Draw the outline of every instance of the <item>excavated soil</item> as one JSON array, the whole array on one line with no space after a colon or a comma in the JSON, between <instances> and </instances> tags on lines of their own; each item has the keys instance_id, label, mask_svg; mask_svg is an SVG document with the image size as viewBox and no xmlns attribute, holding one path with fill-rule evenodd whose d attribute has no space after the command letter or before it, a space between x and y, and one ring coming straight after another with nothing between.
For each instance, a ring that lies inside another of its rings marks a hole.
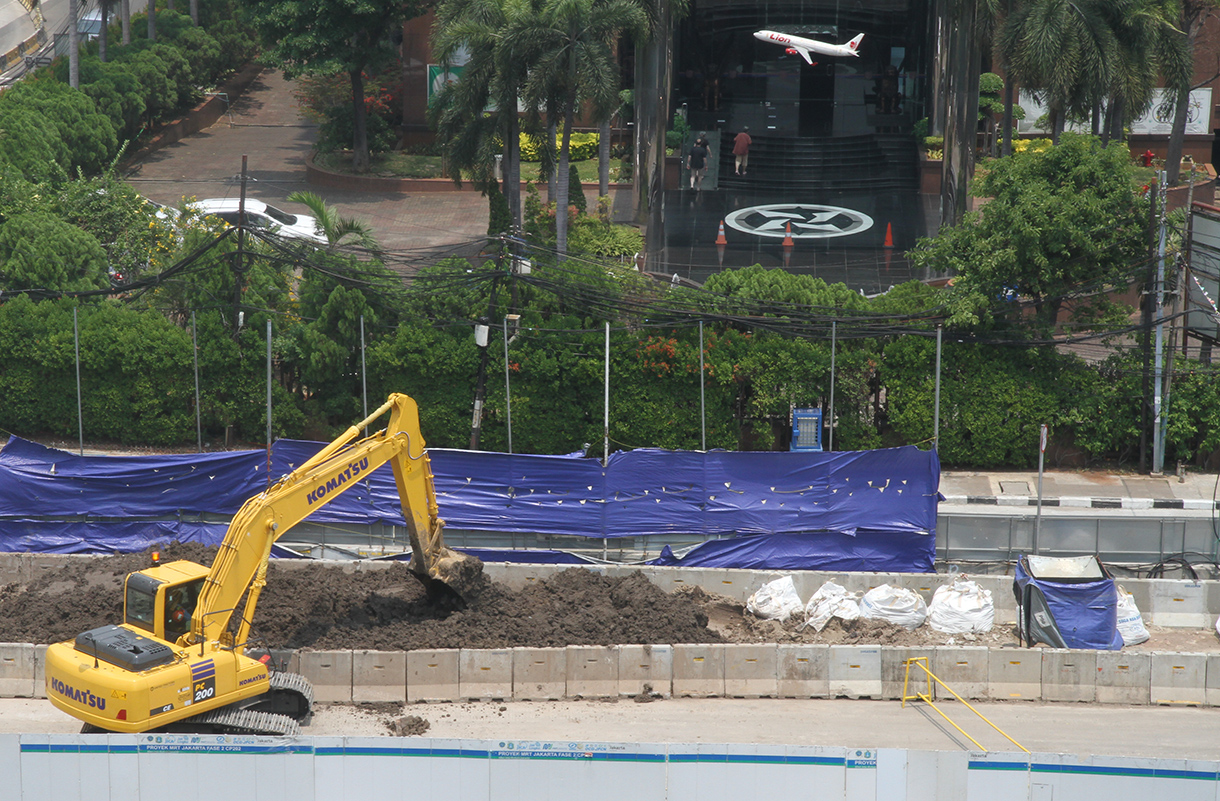
<instances>
[{"instance_id":1,"label":"excavated soil","mask_svg":"<svg viewBox=\"0 0 1220 801\"><path fill-rule=\"evenodd\" d=\"M465 590L466 609L450 612L429 604L422 584L399 562L384 570L357 569L355 565L273 564L254 619L254 636L271 648L406 650L440 648L548 647L572 644L607 645L622 643L788 643L1017 646L1014 626L1004 624L984 634L942 634L925 625L911 631L877 620L830 621L820 633L793 618L784 623L754 619L739 602L690 587L668 595L639 574L624 578L610 578L576 567L516 592L480 574ZM147 553L67 559L62 566L43 570L27 587L12 584L0 587L0 642L52 643L73 638L80 632L122 619L122 576L151 564ZM1151 640L1130 649L1196 652L1220 652L1220 640L1213 629L1169 629L1150 627ZM195 545L174 544L161 549L163 560L187 559L209 565L216 551Z\"/></svg>"}]
</instances>

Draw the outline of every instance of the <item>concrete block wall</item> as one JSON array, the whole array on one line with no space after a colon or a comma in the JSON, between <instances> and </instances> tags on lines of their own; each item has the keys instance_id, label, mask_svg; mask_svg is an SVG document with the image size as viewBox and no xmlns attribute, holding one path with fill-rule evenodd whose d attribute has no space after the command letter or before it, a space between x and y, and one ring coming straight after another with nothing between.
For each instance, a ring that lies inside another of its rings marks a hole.
<instances>
[{"instance_id":1,"label":"concrete block wall","mask_svg":"<svg viewBox=\"0 0 1220 801\"><path fill-rule=\"evenodd\" d=\"M406 653L363 650L352 651L352 683L351 698L354 703L377 702L403 702L407 701L406 688Z\"/></svg>"},{"instance_id":2,"label":"concrete block wall","mask_svg":"<svg viewBox=\"0 0 1220 801\"><path fill-rule=\"evenodd\" d=\"M517 647L512 649L512 672L511 679L513 700L557 700L565 697L567 676L566 659L567 653L565 648L556 647L544 648Z\"/></svg>"},{"instance_id":3,"label":"concrete block wall","mask_svg":"<svg viewBox=\"0 0 1220 801\"><path fill-rule=\"evenodd\" d=\"M988 697L994 700L1040 700L1042 696L1042 652L1038 649L1000 648L990 650L988 657Z\"/></svg>"},{"instance_id":4,"label":"concrete block wall","mask_svg":"<svg viewBox=\"0 0 1220 801\"><path fill-rule=\"evenodd\" d=\"M724 683L724 693L726 697L741 698L778 697L778 644L729 644L724 646L725 654Z\"/></svg>"},{"instance_id":5,"label":"concrete block wall","mask_svg":"<svg viewBox=\"0 0 1220 801\"><path fill-rule=\"evenodd\" d=\"M826 698L829 693L829 645L808 645L782 644L777 647L777 693L780 698Z\"/></svg>"},{"instance_id":6,"label":"concrete block wall","mask_svg":"<svg viewBox=\"0 0 1220 801\"><path fill-rule=\"evenodd\" d=\"M673 694L674 646L657 644L641 645L624 645L619 646L618 691L619 696L636 696L646 693L655 693L667 698Z\"/></svg>"},{"instance_id":7,"label":"concrete block wall","mask_svg":"<svg viewBox=\"0 0 1220 801\"><path fill-rule=\"evenodd\" d=\"M566 646L566 693L567 697L592 698L613 698L619 696L619 665L621 657L621 646Z\"/></svg>"},{"instance_id":8,"label":"concrete block wall","mask_svg":"<svg viewBox=\"0 0 1220 801\"><path fill-rule=\"evenodd\" d=\"M694 697L698 698L721 697L725 695L725 670L726 646L722 644L674 644L673 649L673 669L672 692L675 697Z\"/></svg>"},{"instance_id":9,"label":"concrete block wall","mask_svg":"<svg viewBox=\"0 0 1220 801\"><path fill-rule=\"evenodd\" d=\"M460 651L456 649L439 649L437 650L415 650L406 652L406 685L407 699L409 703L455 701L461 700L459 676Z\"/></svg>"},{"instance_id":10,"label":"concrete block wall","mask_svg":"<svg viewBox=\"0 0 1220 801\"><path fill-rule=\"evenodd\" d=\"M1058 649L1044 649L1042 663L1042 695L1044 700L1070 702L1094 702L1095 698L1098 651Z\"/></svg>"},{"instance_id":11,"label":"concrete block wall","mask_svg":"<svg viewBox=\"0 0 1220 801\"><path fill-rule=\"evenodd\" d=\"M464 649L399 652L355 651L302 651L278 655L312 681L319 703L403 702L414 703L471 700L531 700L636 696L646 691L668 697L842 697L898 700L902 695L907 659L924 656L935 674L965 699L1220 706L1220 654L1003 648L766 644L571 646L566 648ZM45 697L45 646L0 643L0 697ZM918 667L912 670L908 695L926 691L926 675ZM934 698L944 700L952 695L934 687Z\"/></svg>"},{"instance_id":12,"label":"concrete block wall","mask_svg":"<svg viewBox=\"0 0 1220 801\"><path fill-rule=\"evenodd\" d=\"M869 698L876 699L882 697L881 665L881 646L831 645L830 650L828 677L830 697Z\"/></svg>"}]
</instances>

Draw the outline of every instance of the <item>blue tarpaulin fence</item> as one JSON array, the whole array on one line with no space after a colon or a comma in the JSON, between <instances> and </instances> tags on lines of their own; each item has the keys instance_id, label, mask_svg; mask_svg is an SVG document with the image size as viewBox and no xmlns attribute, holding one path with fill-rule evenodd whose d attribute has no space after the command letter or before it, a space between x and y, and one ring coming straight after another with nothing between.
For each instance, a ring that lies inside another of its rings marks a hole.
<instances>
[{"instance_id":1,"label":"blue tarpaulin fence","mask_svg":"<svg viewBox=\"0 0 1220 801\"><path fill-rule=\"evenodd\" d=\"M939 464L935 453L909 447L858 452L677 452L648 449L614 453L604 467L597 459L433 449L430 453L441 515L451 529L607 538L684 534L713 540L680 560L684 564L777 568L931 571L934 557ZM269 470L266 450L155 456L79 456L13 437L0 452L0 551L91 553L139 550L170 539L218 544L226 525L199 521L199 515L233 515L245 500L316 453L324 444L284 439L272 445ZM310 521L326 524L405 524L391 472L385 465L311 515ZM659 563L678 563L670 553Z\"/></svg>"}]
</instances>

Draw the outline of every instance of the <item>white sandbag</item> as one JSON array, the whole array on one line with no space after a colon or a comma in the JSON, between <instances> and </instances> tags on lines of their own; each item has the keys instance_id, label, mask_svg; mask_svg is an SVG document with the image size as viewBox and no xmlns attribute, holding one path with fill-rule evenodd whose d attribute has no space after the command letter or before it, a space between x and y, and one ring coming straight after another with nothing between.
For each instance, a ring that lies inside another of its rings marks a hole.
<instances>
[{"instance_id":1,"label":"white sandbag","mask_svg":"<svg viewBox=\"0 0 1220 801\"><path fill-rule=\"evenodd\" d=\"M943 585L936 590L928 610L928 623L934 630L944 633L983 633L991 630L994 623L994 606L990 590L981 589L976 582L960 578L949 585Z\"/></svg>"},{"instance_id":2,"label":"white sandbag","mask_svg":"<svg viewBox=\"0 0 1220 801\"><path fill-rule=\"evenodd\" d=\"M1134 645L1145 642L1151 637L1143 622L1142 617L1132 595L1120 586L1116 588L1118 593L1117 610L1117 628L1123 639L1125 645Z\"/></svg>"},{"instance_id":3,"label":"white sandbag","mask_svg":"<svg viewBox=\"0 0 1220 801\"><path fill-rule=\"evenodd\" d=\"M805 606L806 624L811 626L817 631L821 632L831 617L838 617L845 620L852 620L859 617L860 612L856 593L850 593L843 587L829 580L819 589Z\"/></svg>"},{"instance_id":4,"label":"white sandbag","mask_svg":"<svg viewBox=\"0 0 1220 801\"><path fill-rule=\"evenodd\" d=\"M927 606L922 597L912 590L883 584L866 592L860 602L860 615L865 618L882 620L907 629L913 630L923 624L927 616Z\"/></svg>"},{"instance_id":5,"label":"white sandbag","mask_svg":"<svg viewBox=\"0 0 1220 801\"><path fill-rule=\"evenodd\" d=\"M791 615L801 612L804 606L795 588L792 576L786 576L765 584L748 598L746 606L748 611L759 618L786 621Z\"/></svg>"}]
</instances>

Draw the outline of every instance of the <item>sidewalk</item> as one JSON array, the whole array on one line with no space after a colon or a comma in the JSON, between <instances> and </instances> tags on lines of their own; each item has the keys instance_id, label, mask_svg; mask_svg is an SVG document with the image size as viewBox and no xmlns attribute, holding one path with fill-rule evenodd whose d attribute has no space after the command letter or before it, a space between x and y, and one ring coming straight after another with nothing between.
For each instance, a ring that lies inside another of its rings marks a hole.
<instances>
[{"instance_id":1,"label":"sidewalk","mask_svg":"<svg viewBox=\"0 0 1220 801\"><path fill-rule=\"evenodd\" d=\"M1042 506L1101 509L1164 510L1214 510L1220 508L1217 502L1217 475L1189 472L1181 479L1174 475L1155 477L1097 472L1065 471L1045 471L1042 481ZM1038 503L1038 475L1036 470L1003 472L941 471L940 492L945 498L940 507L966 505L1036 507Z\"/></svg>"}]
</instances>

